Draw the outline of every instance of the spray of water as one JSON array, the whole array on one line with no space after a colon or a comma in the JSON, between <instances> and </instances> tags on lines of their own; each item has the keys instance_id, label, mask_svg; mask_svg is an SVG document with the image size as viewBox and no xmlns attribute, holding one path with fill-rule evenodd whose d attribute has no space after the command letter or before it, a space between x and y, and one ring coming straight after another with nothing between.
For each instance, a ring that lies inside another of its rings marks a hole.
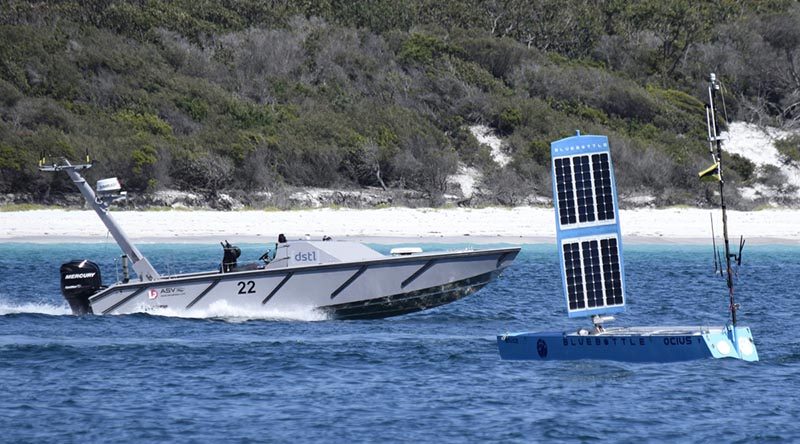
<instances>
[{"instance_id":1,"label":"spray of water","mask_svg":"<svg viewBox=\"0 0 800 444\"><path fill-rule=\"evenodd\" d=\"M245 322L251 320L308 321L322 321L328 319L327 315L321 311L310 308L283 309L279 310L273 309L246 308L229 305L224 299L211 304L208 308L183 310L172 308L157 308L142 306L137 312L147 313L158 316L194 319L217 319L229 322ZM14 302L0 294L0 316L12 314L43 314L57 316L73 314L66 303L59 305L42 302Z\"/></svg>"},{"instance_id":2,"label":"spray of water","mask_svg":"<svg viewBox=\"0 0 800 444\"><path fill-rule=\"evenodd\" d=\"M211 304L208 308L198 309L157 308L143 306L140 311L159 316L195 319L218 319L230 322L245 322L250 320L309 321L321 321L329 319L326 314L318 310L308 307L299 307L292 309L274 309L233 306L223 299Z\"/></svg>"},{"instance_id":3,"label":"spray of water","mask_svg":"<svg viewBox=\"0 0 800 444\"><path fill-rule=\"evenodd\" d=\"M56 316L72 314L67 304L57 305L51 303L37 302L32 302L16 303L8 300L4 297L0 296L0 316L11 314L29 313L36 314L43 314Z\"/></svg>"}]
</instances>

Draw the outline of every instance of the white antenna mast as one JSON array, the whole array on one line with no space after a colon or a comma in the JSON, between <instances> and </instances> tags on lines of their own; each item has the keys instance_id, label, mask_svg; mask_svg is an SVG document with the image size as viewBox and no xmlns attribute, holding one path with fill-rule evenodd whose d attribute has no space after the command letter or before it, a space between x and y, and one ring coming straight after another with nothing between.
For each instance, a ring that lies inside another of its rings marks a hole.
<instances>
[{"instance_id":1,"label":"white antenna mast","mask_svg":"<svg viewBox=\"0 0 800 444\"><path fill-rule=\"evenodd\" d=\"M39 163L39 170L51 172L65 171L80 191L87 203L93 208L122 250L132 260L132 267L142 281L153 281L160 278L159 274L144 256L128 238L122 229L111 216L108 211L109 205L115 201L126 198L126 193L122 191L119 182L116 178L103 179L97 182L97 195L78 171L88 169L92 167L87 154L87 164L71 164L67 159L62 158L59 163L46 164L43 156Z\"/></svg>"}]
</instances>

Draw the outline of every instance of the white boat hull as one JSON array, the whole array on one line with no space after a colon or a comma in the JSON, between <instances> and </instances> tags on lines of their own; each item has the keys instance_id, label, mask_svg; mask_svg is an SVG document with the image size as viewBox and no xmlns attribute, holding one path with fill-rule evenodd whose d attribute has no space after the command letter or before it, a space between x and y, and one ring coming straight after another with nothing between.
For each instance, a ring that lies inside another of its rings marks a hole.
<instances>
[{"instance_id":1,"label":"white boat hull","mask_svg":"<svg viewBox=\"0 0 800 444\"><path fill-rule=\"evenodd\" d=\"M273 309L282 311L319 310L334 318L347 319L380 318L414 312L451 302L474 292L486 285L514 260L520 248L506 248L475 251L436 253L384 258L365 261L310 265L226 273L214 272L167 277L156 281L116 284L93 295L88 301L94 314L120 314L150 311L154 309L203 310L223 301L229 306L245 310Z\"/></svg>"}]
</instances>

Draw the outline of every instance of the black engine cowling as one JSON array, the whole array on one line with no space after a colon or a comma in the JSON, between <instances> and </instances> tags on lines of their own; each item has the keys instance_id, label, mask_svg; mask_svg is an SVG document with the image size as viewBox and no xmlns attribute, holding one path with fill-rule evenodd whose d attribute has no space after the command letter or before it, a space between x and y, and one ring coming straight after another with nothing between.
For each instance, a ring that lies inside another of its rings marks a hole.
<instances>
[{"instance_id":1,"label":"black engine cowling","mask_svg":"<svg viewBox=\"0 0 800 444\"><path fill-rule=\"evenodd\" d=\"M102 283L100 269L96 263L86 260L72 260L72 261L62 264L60 268L61 280L61 290L64 297L69 304L74 315L93 314L88 298L102 288Z\"/></svg>"}]
</instances>

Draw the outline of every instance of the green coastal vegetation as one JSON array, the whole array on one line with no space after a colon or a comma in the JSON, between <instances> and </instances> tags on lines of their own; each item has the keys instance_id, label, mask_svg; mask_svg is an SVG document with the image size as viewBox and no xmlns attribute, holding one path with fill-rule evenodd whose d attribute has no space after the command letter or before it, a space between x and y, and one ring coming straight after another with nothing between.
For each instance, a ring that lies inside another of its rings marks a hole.
<instances>
[{"instance_id":1,"label":"green coastal vegetation","mask_svg":"<svg viewBox=\"0 0 800 444\"><path fill-rule=\"evenodd\" d=\"M463 165L480 171L479 194L471 205L517 205L530 195L550 196L549 142L582 131L610 136L621 194L653 196L655 205L707 205L715 188L697 181L697 172L709 165L702 108L708 72L716 72L725 85L727 118L787 128L800 123L800 3L795 1L693 0L463 0L323 0L27 1L0 1L0 194L14 194L21 203L46 204L76 193L66 176L39 174L36 163L42 153L82 160L87 150L96 162L89 178L118 176L128 190L142 195L169 188L208 195L225 192L252 206L281 206L275 197L298 187L381 190L415 193L431 205L441 205L445 194L454 192L447 179ZM785 183L779 168L758 168L742 156L731 155L725 177L735 186L759 183L777 189ZM471 125L487 125L503 138L511 162L501 167L469 131ZM800 162L800 137L781 140L778 148L786 162ZM733 206L758 205L732 197Z\"/></svg>"}]
</instances>

